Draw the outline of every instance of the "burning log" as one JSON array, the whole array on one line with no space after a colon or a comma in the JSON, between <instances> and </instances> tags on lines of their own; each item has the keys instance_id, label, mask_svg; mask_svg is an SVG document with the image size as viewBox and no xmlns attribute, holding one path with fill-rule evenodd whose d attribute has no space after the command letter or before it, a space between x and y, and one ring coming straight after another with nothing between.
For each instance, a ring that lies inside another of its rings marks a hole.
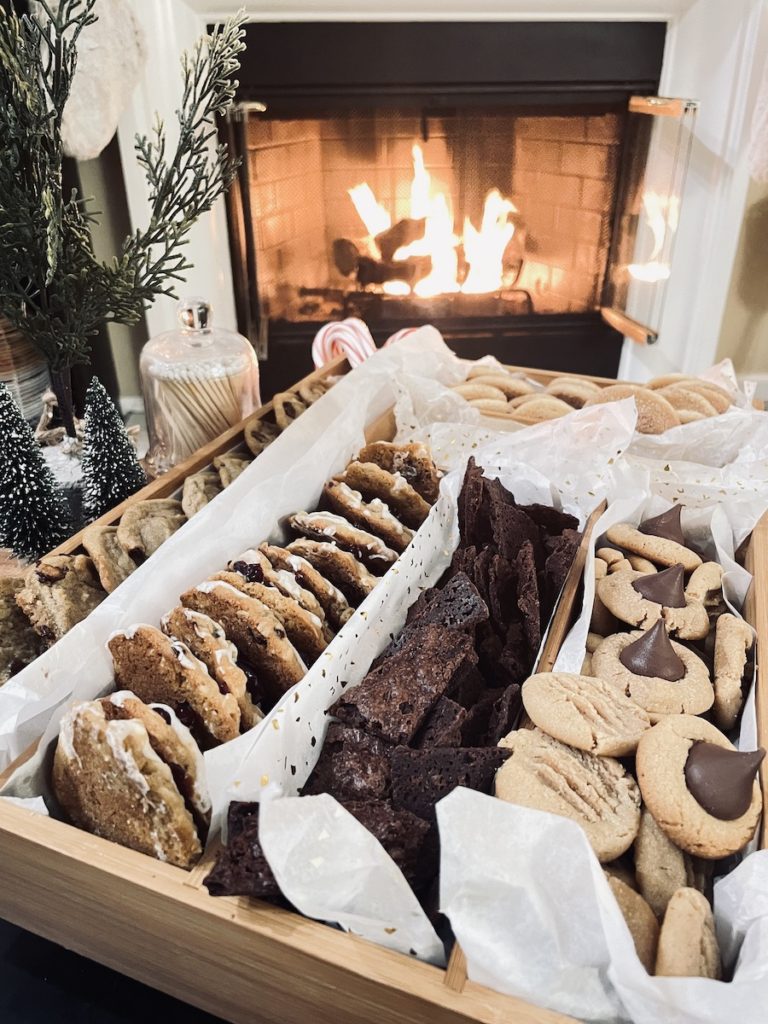
<instances>
[{"instance_id":1,"label":"burning log","mask_svg":"<svg viewBox=\"0 0 768 1024\"><path fill-rule=\"evenodd\" d=\"M398 249L424 237L425 229L425 219L403 218L391 227L377 234L374 239L384 262L390 263Z\"/></svg>"},{"instance_id":2,"label":"burning log","mask_svg":"<svg viewBox=\"0 0 768 1024\"><path fill-rule=\"evenodd\" d=\"M347 276L351 276L357 271L360 254L358 248L352 240L345 238L336 238L332 244L332 255L335 265L342 275Z\"/></svg>"},{"instance_id":3,"label":"burning log","mask_svg":"<svg viewBox=\"0 0 768 1024\"><path fill-rule=\"evenodd\" d=\"M357 278L360 285L382 284L396 280L405 282L411 287L418 281L427 276L431 271L432 265L431 258L427 256L411 257L406 260L389 262L376 260L365 256L359 256L357 271Z\"/></svg>"}]
</instances>

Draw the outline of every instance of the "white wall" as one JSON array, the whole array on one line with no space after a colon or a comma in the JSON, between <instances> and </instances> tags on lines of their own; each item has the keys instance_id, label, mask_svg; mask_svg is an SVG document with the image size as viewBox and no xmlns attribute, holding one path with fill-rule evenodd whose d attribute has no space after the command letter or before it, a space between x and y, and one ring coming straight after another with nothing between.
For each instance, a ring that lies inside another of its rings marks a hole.
<instances>
[{"instance_id":1,"label":"white wall","mask_svg":"<svg viewBox=\"0 0 768 1024\"><path fill-rule=\"evenodd\" d=\"M645 348L627 340L619 375L641 380L674 370L697 372L714 362L749 182L746 158L751 109L766 56L765 21L766 9L763 0L696 0L679 18L671 20L660 92L665 95L690 97L700 102L667 299L657 345Z\"/></svg>"},{"instance_id":2,"label":"white wall","mask_svg":"<svg viewBox=\"0 0 768 1024\"><path fill-rule=\"evenodd\" d=\"M148 224L150 211L146 181L133 153L135 134L150 134L156 111L164 119L170 137L174 139L175 112L180 103L182 91L180 57L184 49L190 49L207 24L184 0L128 0L146 31L147 62L142 82L134 91L129 105L120 120L118 131L130 216L134 229ZM229 329L237 329L224 199L193 227L185 253L195 266L188 272L186 284L176 284L178 297L198 294L209 299L214 307L214 322ZM175 300L162 296L147 311L146 318L150 336L176 327ZM238 3L234 0L231 7L236 10Z\"/></svg>"}]
</instances>

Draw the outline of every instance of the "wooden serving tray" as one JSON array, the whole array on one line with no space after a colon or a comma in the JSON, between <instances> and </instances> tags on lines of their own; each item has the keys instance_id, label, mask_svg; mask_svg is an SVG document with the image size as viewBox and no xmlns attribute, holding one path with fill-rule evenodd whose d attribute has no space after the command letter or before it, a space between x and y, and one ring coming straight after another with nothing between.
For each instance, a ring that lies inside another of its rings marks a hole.
<instances>
[{"instance_id":1,"label":"wooden serving tray","mask_svg":"<svg viewBox=\"0 0 768 1024\"><path fill-rule=\"evenodd\" d=\"M432 1024L574 1024L574 1019L498 993L467 980L461 951L453 956L446 972L274 906L246 898L211 898L202 884L212 855L189 873L0 799L0 862L5 870L0 893L0 917L235 1024L382 1024L419 1024L428 1020ZM755 626L758 638L756 664L760 681L760 652L768 648L768 513L757 526L747 546L746 565L755 577L745 605L745 616ZM587 554L588 534L602 509L592 514L549 628L538 669L550 669L576 612L582 573ZM241 426L197 454L185 470L191 473L237 441ZM367 440L392 438L395 423L390 411L366 430ZM768 745L768 697L758 691L758 735L760 744ZM768 767L762 767L760 776L764 802L768 800ZM21 760L0 776L2 784ZM760 847L767 843L764 821Z\"/></svg>"}]
</instances>

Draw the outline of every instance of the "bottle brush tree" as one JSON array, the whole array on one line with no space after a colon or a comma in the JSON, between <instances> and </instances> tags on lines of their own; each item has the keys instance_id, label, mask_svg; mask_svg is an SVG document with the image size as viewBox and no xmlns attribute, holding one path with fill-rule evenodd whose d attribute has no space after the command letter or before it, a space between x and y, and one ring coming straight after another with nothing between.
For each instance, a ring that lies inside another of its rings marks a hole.
<instances>
[{"instance_id":1,"label":"bottle brush tree","mask_svg":"<svg viewBox=\"0 0 768 1024\"><path fill-rule=\"evenodd\" d=\"M85 424L82 453L83 491L83 506L87 519L92 520L102 515L145 485L148 480L139 463L134 447L126 431L120 414L100 381L93 376L87 391L85 409Z\"/></svg>"},{"instance_id":2,"label":"bottle brush tree","mask_svg":"<svg viewBox=\"0 0 768 1024\"><path fill-rule=\"evenodd\" d=\"M36 559L64 541L72 532L69 510L65 500L57 489L51 472L45 462L40 447L6 385L0 382L0 546L10 548L18 557Z\"/></svg>"},{"instance_id":3,"label":"bottle brush tree","mask_svg":"<svg viewBox=\"0 0 768 1024\"><path fill-rule=\"evenodd\" d=\"M0 7L0 303L0 312L36 345L48 362L64 425L71 436L75 433L71 386L71 367L88 363L91 340L104 323L136 324L145 306L161 294L174 295L173 286L190 266L182 251L190 228L229 186L238 167L223 145L214 145L214 118L229 108L238 82L233 79L243 47L242 13L219 26L182 57L183 95L178 113L178 140L170 146L163 123L158 119L150 136L136 136L135 150L150 187L151 216L148 226L125 238L120 255L107 264L95 259L89 224L97 218L77 191L66 197L62 190L62 116L76 69L78 39L85 28L96 20L95 0L59 0L58 6L39 0L34 15L20 15Z\"/></svg>"}]
</instances>

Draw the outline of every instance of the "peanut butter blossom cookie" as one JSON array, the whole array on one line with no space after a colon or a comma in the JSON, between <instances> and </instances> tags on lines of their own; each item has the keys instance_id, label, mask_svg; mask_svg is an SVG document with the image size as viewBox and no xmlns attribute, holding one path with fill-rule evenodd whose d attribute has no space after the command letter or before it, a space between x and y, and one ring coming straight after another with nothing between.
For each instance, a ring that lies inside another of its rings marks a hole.
<instances>
[{"instance_id":1,"label":"peanut butter blossom cookie","mask_svg":"<svg viewBox=\"0 0 768 1024\"><path fill-rule=\"evenodd\" d=\"M762 807L760 788L756 780L757 770L765 755L765 750L738 752L717 728L703 719L689 715L673 715L664 719L641 737L636 758L637 777L644 801L657 823L676 845L691 854L708 859L717 859L738 852L750 841L757 827Z\"/></svg>"},{"instance_id":2,"label":"peanut butter blossom cookie","mask_svg":"<svg viewBox=\"0 0 768 1024\"><path fill-rule=\"evenodd\" d=\"M701 639L707 636L709 629L709 619L707 611L702 601L688 597L684 588L684 569L680 562L661 571L645 574L630 569L615 572L598 581L597 591L605 607L621 621L637 627L648 628L662 617L669 633L684 639Z\"/></svg>"},{"instance_id":3,"label":"peanut butter blossom cookie","mask_svg":"<svg viewBox=\"0 0 768 1024\"><path fill-rule=\"evenodd\" d=\"M709 709L714 701L714 693L707 666L695 653L669 639L663 622L660 618L649 630L615 634L605 639L592 655L592 666L595 674L630 698L646 710L654 722L661 716L682 713L699 714Z\"/></svg>"}]
</instances>

